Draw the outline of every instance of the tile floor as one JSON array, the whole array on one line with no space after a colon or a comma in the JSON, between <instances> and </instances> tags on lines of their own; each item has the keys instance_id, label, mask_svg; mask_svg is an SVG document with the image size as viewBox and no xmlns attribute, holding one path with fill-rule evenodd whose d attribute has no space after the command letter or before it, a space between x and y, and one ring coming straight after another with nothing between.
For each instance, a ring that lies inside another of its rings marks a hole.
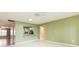
<instances>
[{"instance_id":1,"label":"tile floor","mask_svg":"<svg viewBox=\"0 0 79 59\"><path fill-rule=\"evenodd\" d=\"M52 43L54 42L45 41L33 40L34 41L22 42L17 44L10 47L75 47L73 46L72 46L60 44Z\"/></svg>"},{"instance_id":2,"label":"tile floor","mask_svg":"<svg viewBox=\"0 0 79 59\"><path fill-rule=\"evenodd\" d=\"M0 39L0 48L2 46L6 46L7 42L6 44L6 39Z\"/></svg>"},{"instance_id":3,"label":"tile floor","mask_svg":"<svg viewBox=\"0 0 79 59\"><path fill-rule=\"evenodd\" d=\"M11 47L74 47L76 46L66 45L57 43L48 41L47 40L43 41L37 40L31 40L29 41L21 42L14 45L8 46ZM6 40L0 40L0 47L2 47L6 46Z\"/></svg>"}]
</instances>

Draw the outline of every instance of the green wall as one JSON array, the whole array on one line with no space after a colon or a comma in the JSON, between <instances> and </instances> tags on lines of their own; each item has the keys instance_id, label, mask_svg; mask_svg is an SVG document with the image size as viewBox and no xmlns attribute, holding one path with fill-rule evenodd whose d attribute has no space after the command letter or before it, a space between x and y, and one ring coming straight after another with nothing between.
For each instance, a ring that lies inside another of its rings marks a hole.
<instances>
[{"instance_id":1,"label":"green wall","mask_svg":"<svg viewBox=\"0 0 79 59\"><path fill-rule=\"evenodd\" d=\"M79 44L79 15L71 17L63 19L62 19L55 21L43 24L45 28L45 39L48 40L52 41L65 43L72 44Z\"/></svg>"},{"instance_id":2,"label":"green wall","mask_svg":"<svg viewBox=\"0 0 79 59\"><path fill-rule=\"evenodd\" d=\"M15 42L20 42L29 40L38 39L39 37L39 26L37 25L27 23L21 22L15 22ZM34 35L28 36L29 35L24 35L24 32L23 27L26 26L32 26L34 29Z\"/></svg>"},{"instance_id":3,"label":"green wall","mask_svg":"<svg viewBox=\"0 0 79 59\"><path fill-rule=\"evenodd\" d=\"M54 21L47 23L41 25L44 25L45 29L45 38L46 40L58 42L71 44L75 44L79 45L79 15L75 16L67 18L62 19L55 21ZM39 39L39 32L40 28L39 25L37 25L26 23L20 22L16 22L15 25L15 32L16 30L15 34L16 38L15 36L15 42L20 42L29 40L38 39ZM24 26L33 26L34 30L34 35L29 37L30 36L24 36L23 27Z\"/></svg>"}]
</instances>

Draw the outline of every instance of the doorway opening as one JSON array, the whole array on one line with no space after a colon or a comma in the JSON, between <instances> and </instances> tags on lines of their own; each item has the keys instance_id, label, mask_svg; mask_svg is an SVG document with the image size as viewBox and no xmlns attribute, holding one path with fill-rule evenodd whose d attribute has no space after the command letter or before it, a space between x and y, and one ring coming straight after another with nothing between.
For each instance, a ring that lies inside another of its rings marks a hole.
<instances>
[{"instance_id":1,"label":"doorway opening","mask_svg":"<svg viewBox=\"0 0 79 59\"><path fill-rule=\"evenodd\" d=\"M14 45L15 44L14 39L15 35L14 31L15 33L14 28L14 24L16 23L12 22L6 21L1 21L0 24L0 46L5 46Z\"/></svg>"},{"instance_id":2,"label":"doorway opening","mask_svg":"<svg viewBox=\"0 0 79 59\"><path fill-rule=\"evenodd\" d=\"M40 41L44 41L45 39L45 29L43 25L41 26L40 27Z\"/></svg>"}]
</instances>

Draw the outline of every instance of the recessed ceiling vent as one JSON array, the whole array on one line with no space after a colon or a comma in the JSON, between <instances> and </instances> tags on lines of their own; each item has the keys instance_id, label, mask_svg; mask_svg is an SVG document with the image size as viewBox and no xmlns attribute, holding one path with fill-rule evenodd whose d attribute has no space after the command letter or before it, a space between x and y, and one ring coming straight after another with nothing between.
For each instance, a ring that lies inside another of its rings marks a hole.
<instances>
[{"instance_id":1,"label":"recessed ceiling vent","mask_svg":"<svg viewBox=\"0 0 79 59\"><path fill-rule=\"evenodd\" d=\"M37 12L35 15L36 16L40 16Z\"/></svg>"}]
</instances>

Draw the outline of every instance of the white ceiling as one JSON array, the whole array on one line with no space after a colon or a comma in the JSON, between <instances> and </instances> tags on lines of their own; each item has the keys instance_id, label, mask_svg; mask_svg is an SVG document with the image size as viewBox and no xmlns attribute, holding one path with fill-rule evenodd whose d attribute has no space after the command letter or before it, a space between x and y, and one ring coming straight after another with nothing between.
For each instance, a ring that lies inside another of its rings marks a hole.
<instances>
[{"instance_id":1,"label":"white ceiling","mask_svg":"<svg viewBox=\"0 0 79 59\"><path fill-rule=\"evenodd\" d=\"M0 12L0 20L9 20L7 19L12 20L24 22L35 24L41 24L52 21L58 20L63 18L70 17L75 15L79 15L79 12L37 12L39 13L35 12ZM31 21L27 20L29 19L34 19ZM38 16L38 14L39 14L39 15Z\"/></svg>"},{"instance_id":2,"label":"white ceiling","mask_svg":"<svg viewBox=\"0 0 79 59\"><path fill-rule=\"evenodd\" d=\"M15 23L11 22L0 20L0 28L2 26L6 26L11 27L15 25L13 24Z\"/></svg>"}]
</instances>

